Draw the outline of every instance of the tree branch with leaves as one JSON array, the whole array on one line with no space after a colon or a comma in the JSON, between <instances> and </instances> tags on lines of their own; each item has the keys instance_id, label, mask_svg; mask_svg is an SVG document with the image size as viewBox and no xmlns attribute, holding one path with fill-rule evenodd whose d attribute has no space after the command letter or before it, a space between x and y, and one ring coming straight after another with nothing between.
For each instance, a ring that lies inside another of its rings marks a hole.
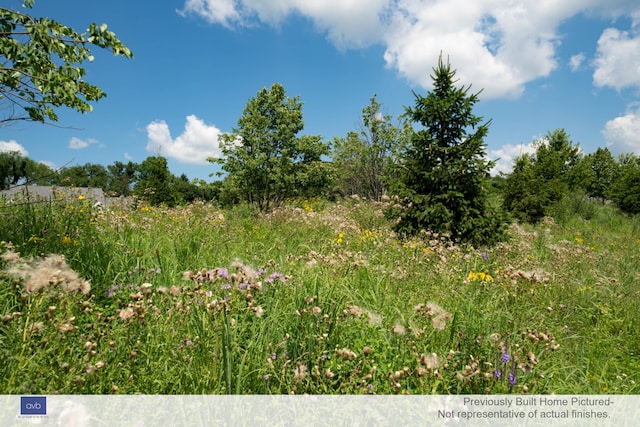
<instances>
[{"instance_id":1,"label":"tree branch with leaves","mask_svg":"<svg viewBox=\"0 0 640 427\"><path fill-rule=\"evenodd\" d=\"M92 23L85 32L80 33L72 28L48 18L36 18L26 13L0 6L0 112L0 127L18 121L29 121L45 123L59 121L55 109L64 106L82 113L93 111L90 103L105 98L106 93L100 88L85 81L86 70L81 66L86 62L91 62L94 58L91 54L91 46L110 50L114 55L132 58L132 53L105 24L99 25ZM32 8L35 0L23 0L22 7L27 10Z\"/></svg>"}]
</instances>

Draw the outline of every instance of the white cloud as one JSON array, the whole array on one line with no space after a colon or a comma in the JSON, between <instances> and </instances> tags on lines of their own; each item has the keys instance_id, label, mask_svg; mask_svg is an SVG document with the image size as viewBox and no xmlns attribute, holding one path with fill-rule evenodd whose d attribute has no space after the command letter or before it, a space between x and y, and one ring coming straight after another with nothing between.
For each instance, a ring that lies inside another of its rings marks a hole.
<instances>
[{"instance_id":1,"label":"white cloud","mask_svg":"<svg viewBox=\"0 0 640 427\"><path fill-rule=\"evenodd\" d=\"M28 156L28 152L22 145L18 143L14 140L9 140L11 141L0 141L0 152L18 152L24 157Z\"/></svg>"},{"instance_id":2,"label":"white cloud","mask_svg":"<svg viewBox=\"0 0 640 427\"><path fill-rule=\"evenodd\" d=\"M582 12L614 18L624 15L632 15L635 25L640 19L636 0L564 0L560 2L552 0L423 0L186 0L181 14L197 14L212 23L231 27L252 25L258 23L278 25L289 16L295 14L308 18L339 48L361 47L376 43L384 45L387 65L394 68L411 83L430 89L431 83L430 74L440 52L449 57L462 84L473 84L475 90L483 89L483 98L517 97L522 94L527 83L549 75L557 66L556 50L562 39L557 30L563 22ZM636 40L625 33L604 33L599 50L601 58L608 58L623 50L636 57L640 54L640 48L635 48ZM572 68L579 66L584 58L578 54L571 59ZM613 72L624 73L617 65L618 70L602 70L606 75L614 77ZM630 69L625 75L627 80L632 78ZM636 68L635 79L640 76Z\"/></svg>"},{"instance_id":3,"label":"white cloud","mask_svg":"<svg viewBox=\"0 0 640 427\"><path fill-rule=\"evenodd\" d=\"M211 23L217 24L221 24L230 28L232 22L240 20L240 15L236 9L234 0L186 0L184 8L177 12L184 16L192 13L202 17Z\"/></svg>"},{"instance_id":4,"label":"white cloud","mask_svg":"<svg viewBox=\"0 0 640 427\"><path fill-rule=\"evenodd\" d=\"M612 153L616 154L633 153L640 155L640 105L636 104L630 106L625 115L617 117L607 122L602 132L606 142Z\"/></svg>"},{"instance_id":5,"label":"white cloud","mask_svg":"<svg viewBox=\"0 0 640 427\"><path fill-rule=\"evenodd\" d=\"M186 117L186 122L184 130L182 134L176 138L172 139L169 127L165 121L161 120L155 121L146 126L148 141L146 148L149 152L178 160L179 162L193 164L208 164L207 159L209 157L220 158L222 154L218 142L218 137L223 131L212 125L208 125L194 115L190 115Z\"/></svg>"},{"instance_id":6,"label":"white cloud","mask_svg":"<svg viewBox=\"0 0 640 427\"><path fill-rule=\"evenodd\" d=\"M340 47L361 47L366 46L379 40L381 17L391 0L206 0L186 0L184 8L178 12L183 16L195 14L214 24L220 24L229 28L235 26L251 26L254 21L263 22L277 27L288 16L295 13L310 19L320 30L327 33L330 40Z\"/></svg>"},{"instance_id":7,"label":"white cloud","mask_svg":"<svg viewBox=\"0 0 640 427\"><path fill-rule=\"evenodd\" d=\"M619 90L625 87L640 87L640 31L636 32L635 34L613 28L608 28L602 34L598 41L596 57L594 61L595 71L593 75L594 84L599 87L607 86Z\"/></svg>"},{"instance_id":8,"label":"white cloud","mask_svg":"<svg viewBox=\"0 0 640 427\"><path fill-rule=\"evenodd\" d=\"M490 0L469 2L465 0L441 0L432 2L404 1L404 7L395 13L386 38L387 48L384 59L409 80L428 88L431 84L430 71L441 50L449 58L462 84L472 84L477 89L484 89L482 98L517 97L524 91L524 85L528 82L547 75L556 68L555 51L559 39L555 31L560 22L555 10L549 10L539 1L523 1L516 7L504 1Z\"/></svg>"},{"instance_id":9,"label":"white cloud","mask_svg":"<svg viewBox=\"0 0 640 427\"><path fill-rule=\"evenodd\" d=\"M569 64L572 71L574 72L578 71L586 58L585 54L583 53L578 53L580 54L573 55L570 59Z\"/></svg>"},{"instance_id":10,"label":"white cloud","mask_svg":"<svg viewBox=\"0 0 640 427\"><path fill-rule=\"evenodd\" d=\"M383 16L386 12L390 2L386 0L293 0L295 10L305 16L310 17L320 29L327 32L330 40L339 47L363 47L382 40L380 30Z\"/></svg>"},{"instance_id":11,"label":"white cloud","mask_svg":"<svg viewBox=\"0 0 640 427\"><path fill-rule=\"evenodd\" d=\"M94 144L98 142L97 140L91 138L84 140L81 139L76 137L72 137L69 142L68 148L73 149L83 149L88 147L89 145Z\"/></svg>"},{"instance_id":12,"label":"white cloud","mask_svg":"<svg viewBox=\"0 0 640 427\"><path fill-rule=\"evenodd\" d=\"M124 158L128 161L132 161L133 159L133 158L129 153L125 152L124 154Z\"/></svg>"},{"instance_id":13,"label":"white cloud","mask_svg":"<svg viewBox=\"0 0 640 427\"><path fill-rule=\"evenodd\" d=\"M54 171L59 169L58 168L58 167L54 162L45 160L37 162L45 165Z\"/></svg>"},{"instance_id":14,"label":"white cloud","mask_svg":"<svg viewBox=\"0 0 640 427\"><path fill-rule=\"evenodd\" d=\"M496 160L496 163L494 167L491 171L491 175L499 175L499 173L511 173L516 158L526 153L533 154L536 152L535 141L528 144L520 144L514 145L510 144L506 144L496 150L489 150L488 157L492 160Z\"/></svg>"}]
</instances>

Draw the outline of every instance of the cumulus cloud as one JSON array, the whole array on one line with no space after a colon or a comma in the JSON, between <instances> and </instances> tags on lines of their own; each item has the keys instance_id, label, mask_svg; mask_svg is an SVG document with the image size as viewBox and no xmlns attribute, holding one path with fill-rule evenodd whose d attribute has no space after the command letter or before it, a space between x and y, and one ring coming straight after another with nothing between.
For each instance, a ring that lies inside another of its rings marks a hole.
<instances>
[{"instance_id":1,"label":"cumulus cloud","mask_svg":"<svg viewBox=\"0 0 640 427\"><path fill-rule=\"evenodd\" d=\"M84 140L76 137L72 137L69 142L68 148L73 149L83 149L88 147L89 145L94 144L98 142L97 140L91 138Z\"/></svg>"},{"instance_id":2,"label":"cumulus cloud","mask_svg":"<svg viewBox=\"0 0 640 427\"><path fill-rule=\"evenodd\" d=\"M640 155L640 105L636 104L629 107L626 113L607 122L602 132L606 142L613 154L634 153Z\"/></svg>"},{"instance_id":3,"label":"cumulus cloud","mask_svg":"<svg viewBox=\"0 0 640 427\"><path fill-rule=\"evenodd\" d=\"M46 166L55 171L56 171L59 169L57 165L53 162L51 161L44 160L37 162Z\"/></svg>"},{"instance_id":4,"label":"cumulus cloud","mask_svg":"<svg viewBox=\"0 0 640 427\"><path fill-rule=\"evenodd\" d=\"M162 120L155 121L147 125L146 129L148 138L146 150L154 154L159 154L169 158L173 158L182 163L195 164L207 164L207 157L220 158L222 154L218 142L218 137L223 131L212 125L208 125L203 121L194 115L190 115L186 117L186 123L182 134L173 140L167 123Z\"/></svg>"},{"instance_id":5,"label":"cumulus cloud","mask_svg":"<svg viewBox=\"0 0 640 427\"><path fill-rule=\"evenodd\" d=\"M533 155L536 151L535 141L528 144L520 144L514 145L510 144L506 144L495 150L489 150L488 155L489 159L497 161L495 165L489 173L494 176L504 173L506 174L511 172L516 158L526 153Z\"/></svg>"},{"instance_id":6,"label":"cumulus cloud","mask_svg":"<svg viewBox=\"0 0 640 427\"><path fill-rule=\"evenodd\" d=\"M214 24L219 24L228 27L253 25L256 21L278 26L288 16L295 13L310 19L321 31L326 32L330 40L340 47L363 47L377 41L380 34L380 28L381 18L389 4L391 0L277 0L186 0L184 8L178 11L183 16L195 14Z\"/></svg>"},{"instance_id":7,"label":"cumulus cloud","mask_svg":"<svg viewBox=\"0 0 640 427\"><path fill-rule=\"evenodd\" d=\"M18 152L24 157L28 156L28 152L22 145L18 143L14 140L9 140L11 141L0 141L0 152Z\"/></svg>"},{"instance_id":8,"label":"cumulus cloud","mask_svg":"<svg viewBox=\"0 0 640 427\"><path fill-rule=\"evenodd\" d=\"M637 8L636 0L564 0L560 2L533 0L522 0L515 2L503 0L324 0L186 0L181 15L198 15L212 23L232 27L259 24L278 25L290 15L296 14L307 18L339 48L361 47L380 42L385 48L385 62L411 83L430 89L431 82L430 75L440 51L447 55L456 69L461 83L484 89L483 98L515 98L522 94L527 83L549 75L557 66L556 49L563 39L557 30L563 22L581 12L597 13L610 18L632 14L635 23L639 21L640 13L631 14ZM612 29L604 33L599 44L599 54L603 61L598 67L604 76L604 84L616 81L614 73L625 73L618 66L605 67L604 60L615 57L624 51L635 56L640 55L640 48L634 47L637 39L626 33ZM577 67L584 61L584 56L576 55L571 60L572 67ZM627 71L622 82L634 78Z\"/></svg>"},{"instance_id":9,"label":"cumulus cloud","mask_svg":"<svg viewBox=\"0 0 640 427\"><path fill-rule=\"evenodd\" d=\"M236 8L234 0L186 0L185 4L183 9L178 11L181 15L195 14L200 16L212 23L217 24L221 24L228 27L232 25L232 23L240 20L240 15Z\"/></svg>"},{"instance_id":10,"label":"cumulus cloud","mask_svg":"<svg viewBox=\"0 0 640 427\"><path fill-rule=\"evenodd\" d=\"M573 55L570 59L569 64L572 71L574 72L578 71L586 58L585 54L583 53L578 53L580 54Z\"/></svg>"},{"instance_id":11,"label":"cumulus cloud","mask_svg":"<svg viewBox=\"0 0 640 427\"><path fill-rule=\"evenodd\" d=\"M431 2L407 1L394 15L386 37L387 48L385 54L385 60L409 80L427 88L431 86L430 70L440 51L449 57L452 64L458 71L458 76L462 84L472 84L477 88L484 88L483 98L518 97L524 90L524 85L528 82L547 75L556 68L555 49L559 41L556 31L561 13L553 9L545 8L542 1L521 1L518 7L505 2L491 1L440 0Z\"/></svg>"},{"instance_id":12,"label":"cumulus cloud","mask_svg":"<svg viewBox=\"0 0 640 427\"><path fill-rule=\"evenodd\" d=\"M599 87L607 86L619 90L625 87L640 87L640 29L631 33L627 31L621 31L615 28L608 28L603 32L598 41L596 56L594 63L595 70L593 76L594 84Z\"/></svg>"}]
</instances>

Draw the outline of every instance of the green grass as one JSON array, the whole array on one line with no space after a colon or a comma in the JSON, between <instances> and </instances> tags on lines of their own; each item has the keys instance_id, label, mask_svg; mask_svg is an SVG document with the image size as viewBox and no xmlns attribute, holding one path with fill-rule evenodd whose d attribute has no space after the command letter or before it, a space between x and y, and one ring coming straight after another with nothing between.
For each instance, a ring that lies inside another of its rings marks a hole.
<instances>
[{"instance_id":1,"label":"green grass","mask_svg":"<svg viewBox=\"0 0 640 427\"><path fill-rule=\"evenodd\" d=\"M571 214L576 207L564 208L560 221L546 220L536 226L513 225L509 241L492 248L461 247L429 234L400 242L383 216L384 204L353 200L333 204L319 200L295 201L266 215L244 205L227 211L201 203L169 209L141 205L133 209L111 207L100 213L82 199L72 204L54 202L0 209L3 259L9 258L11 246L25 260L63 253L70 268L92 283L89 294L64 292L55 279L37 292L25 292L25 281L8 272L12 263L0 260L0 359L0 394L146 393L185 394L216 393L428 394L479 393L636 394L640 392L640 317L637 307L640 297L640 226L637 218L623 216L609 206L578 206L589 218ZM514 387L506 379L512 371L517 376ZM509 353L509 363L502 363L503 352Z\"/></svg>"}]
</instances>

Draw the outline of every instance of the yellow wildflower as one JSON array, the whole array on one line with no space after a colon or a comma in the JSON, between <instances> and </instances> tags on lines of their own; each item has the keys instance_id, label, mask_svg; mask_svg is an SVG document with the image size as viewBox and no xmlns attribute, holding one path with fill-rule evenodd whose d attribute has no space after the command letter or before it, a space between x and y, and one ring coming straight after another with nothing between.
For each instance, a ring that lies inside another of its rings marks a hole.
<instances>
[{"instance_id":1,"label":"yellow wildflower","mask_svg":"<svg viewBox=\"0 0 640 427\"><path fill-rule=\"evenodd\" d=\"M472 272L474 271L470 272L469 273L467 277L467 281L472 282L474 281L485 282L489 283L494 281L494 279L489 273L483 272Z\"/></svg>"}]
</instances>

